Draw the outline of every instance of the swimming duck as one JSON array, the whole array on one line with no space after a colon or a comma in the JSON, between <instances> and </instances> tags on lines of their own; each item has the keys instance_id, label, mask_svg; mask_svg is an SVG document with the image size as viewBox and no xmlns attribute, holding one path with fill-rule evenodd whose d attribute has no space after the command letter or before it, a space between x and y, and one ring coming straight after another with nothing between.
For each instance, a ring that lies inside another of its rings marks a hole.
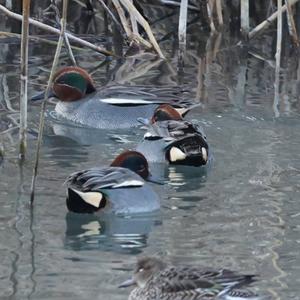
<instances>
[{"instance_id":1,"label":"swimming duck","mask_svg":"<svg viewBox=\"0 0 300 300\"><path fill-rule=\"evenodd\" d=\"M189 110L198 105L191 105L185 108L184 102L179 100L170 101L170 98L176 97L173 92L174 89L158 88L154 89L143 87L127 87L117 86L107 87L97 92L93 81L90 75L83 69L79 67L64 67L55 74L51 92L49 96L58 98L59 100L55 108L57 116L87 127L105 129L111 129L135 127L139 125L137 118L150 118L159 104L169 102L176 107L180 115L185 115ZM44 99L44 93L33 97L32 100Z\"/></svg>"},{"instance_id":2,"label":"swimming duck","mask_svg":"<svg viewBox=\"0 0 300 300\"><path fill-rule=\"evenodd\" d=\"M132 278L122 283L119 287L136 286L129 296L128 300L191 300L211 300L215 299L238 300L256 300L261 299L254 293L249 290L243 290L239 287L247 285L255 281L255 275L244 275L225 269L216 270L208 268L169 266L165 262L158 258L154 257L143 257L138 260Z\"/></svg>"},{"instance_id":3,"label":"swimming duck","mask_svg":"<svg viewBox=\"0 0 300 300\"><path fill-rule=\"evenodd\" d=\"M137 151L142 152L149 162L163 162L167 161L171 164L199 166L206 165L211 158L208 144L205 135L199 126L191 122L184 120L178 111L168 104L162 104L156 108L153 115L150 120L139 118L140 122L145 125L147 131L144 136L143 140L137 145Z\"/></svg>"},{"instance_id":4,"label":"swimming duck","mask_svg":"<svg viewBox=\"0 0 300 300\"><path fill-rule=\"evenodd\" d=\"M134 151L125 151L116 157L109 167L87 169L72 174L66 179L67 191L67 197L66 202L68 210L77 213L93 213L98 212L122 214L134 214L152 212L158 210L160 206L159 197L152 188L146 181L154 181L150 174L147 161L141 153Z\"/></svg>"}]
</instances>

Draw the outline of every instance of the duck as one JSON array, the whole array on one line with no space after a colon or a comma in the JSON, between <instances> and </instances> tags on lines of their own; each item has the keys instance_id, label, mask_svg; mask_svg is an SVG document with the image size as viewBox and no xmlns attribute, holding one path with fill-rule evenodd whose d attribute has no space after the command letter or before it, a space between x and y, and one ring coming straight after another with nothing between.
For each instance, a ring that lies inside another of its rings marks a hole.
<instances>
[{"instance_id":1,"label":"duck","mask_svg":"<svg viewBox=\"0 0 300 300\"><path fill-rule=\"evenodd\" d=\"M67 188L66 203L68 210L75 213L111 213L121 215L151 213L159 210L160 204L159 196L154 190L146 181L153 182L161 184L161 182L155 180L150 173L148 163L146 159L141 153L131 150L126 150L117 156L108 167L95 167L75 172L68 176L65 182Z\"/></svg>"},{"instance_id":2,"label":"duck","mask_svg":"<svg viewBox=\"0 0 300 300\"><path fill-rule=\"evenodd\" d=\"M166 104L160 104L155 110L152 117L149 119L138 118L139 122L147 129L141 142L137 145L136 150L140 152L146 157L149 162L160 163L166 162L172 165L186 165L198 167L208 165L212 158L206 136L200 126L190 121L184 120L180 113L170 105Z\"/></svg>"},{"instance_id":3,"label":"duck","mask_svg":"<svg viewBox=\"0 0 300 300\"><path fill-rule=\"evenodd\" d=\"M241 287L248 285L256 280L256 275L250 274L240 274L231 270L223 269L202 268L195 266L177 266L169 265L161 259L157 257L141 257L137 261L132 278L123 282L119 287L123 288L131 286L135 286L129 296L128 300L187 300L191 299L196 300L212 300L216 299L229 300L257 300L262 299L255 293L247 289L242 289Z\"/></svg>"},{"instance_id":4,"label":"duck","mask_svg":"<svg viewBox=\"0 0 300 300\"><path fill-rule=\"evenodd\" d=\"M155 88L138 86L134 87L114 86L103 88L97 91L93 80L89 73L81 67L75 66L66 66L58 70L54 76L52 87L48 97L56 97L58 101L55 107L56 116L60 119L67 120L80 126L101 129L126 129L139 126L138 118L150 118L159 104L169 102L173 105L180 115L184 116L193 108L199 104L190 105L179 98L174 93L174 88L170 89L165 87ZM31 98L32 101L44 99L45 94L44 92Z\"/></svg>"}]
</instances>

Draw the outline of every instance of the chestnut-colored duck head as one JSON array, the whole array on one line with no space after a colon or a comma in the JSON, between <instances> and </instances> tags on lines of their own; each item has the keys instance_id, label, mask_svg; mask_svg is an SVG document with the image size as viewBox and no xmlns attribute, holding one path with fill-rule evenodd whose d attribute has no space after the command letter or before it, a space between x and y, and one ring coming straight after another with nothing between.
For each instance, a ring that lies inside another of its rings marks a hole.
<instances>
[{"instance_id":1,"label":"chestnut-colored duck head","mask_svg":"<svg viewBox=\"0 0 300 300\"><path fill-rule=\"evenodd\" d=\"M179 111L178 112L175 108L168 104L161 104L163 105L159 105L155 110L153 115L151 119L151 122L152 124L156 122L162 121L173 120L178 121L183 120L182 116Z\"/></svg>"},{"instance_id":2,"label":"chestnut-colored duck head","mask_svg":"<svg viewBox=\"0 0 300 300\"><path fill-rule=\"evenodd\" d=\"M96 91L95 90L94 83L90 75L83 69L79 67L64 67L56 73L54 77L52 89L55 96L61 100L66 102L75 101L81 99L86 95Z\"/></svg>"},{"instance_id":3,"label":"chestnut-colored duck head","mask_svg":"<svg viewBox=\"0 0 300 300\"><path fill-rule=\"evenodd\" d=\"M116 167L120 167L127 168L141 176L143 179L147 180L150 175L149 170L149 166L147 161L145 157L139 152L135 151L127 150L117 156L111 164L111 166Z\"/></svg>"}]
</instances>

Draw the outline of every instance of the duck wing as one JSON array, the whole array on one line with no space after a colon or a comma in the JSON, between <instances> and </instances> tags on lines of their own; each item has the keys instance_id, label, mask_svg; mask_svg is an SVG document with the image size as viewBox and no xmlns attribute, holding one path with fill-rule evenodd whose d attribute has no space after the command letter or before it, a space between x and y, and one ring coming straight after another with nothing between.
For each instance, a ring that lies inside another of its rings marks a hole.
<instances>
[{"instance_id":1,"label":"duck wing","mask_svg":"<svg viewBox=\"0 0 300 300\"><path fill-rule=\"evenodd\" d=\"M93 168L76 172L70 175L66 180L65 184L69 187L74 188L83 192L92 191L99 191L102 189L112 189L128 187L138 187L144 185L144 180L138 175L130 170L125 168L115 167L105 167L103 168Z\"/></svg>"},{"instance_id":2,"label":"duck wing","mask_svg":"<svg viewBox=\"0 0 300 300\"><path fill-rule=\"evenodd\" d=\"M147 86L139 85L135 86L117 85L113 86L108 86L104 87L97 92L97 98L101 99L101 102L117 106L126 106L124 107L132 106L160 104L169 104L176 108L181 109L181 114L184 115L194 108L201 104L191 102L190 99L184 99L183 96L185 92L182 88L173 86Z\"/></svg>"},{"instance_id":3,"label":"duck wing","mask_svg":"<svg viewBox=\"0 0 300 300\"><path fill-rule=\"evenodd\" d=\"M169 293L192 290L202 289L206 289L212 293L218 293L222 290L229 287L234 287L249 284L255 280L253 275L242 275L229 270L222 269L222 270L203 269L187 267L173 267L165 270L160 273L156 280L161 283L162 288L164 292Z\"/></svg>"},{"instance_id":4,"label":"duck wing","mask_svg":"<svg viewBox=\"0 0 300 300\"><path fill-rule=\"evenodd\" d=\"M180 140L189 136L196 136L194 135L201 136L206 141L206 137L204 133L202 128L198 125L188 121L181 121L169 120L156 122L152 124L149 122L145 122L142 118L138 120L145 125L147 129L147 131L144 138L149 140L154 139L163 138L167 142L172 142Z\"/></svg>"}]
</instances>

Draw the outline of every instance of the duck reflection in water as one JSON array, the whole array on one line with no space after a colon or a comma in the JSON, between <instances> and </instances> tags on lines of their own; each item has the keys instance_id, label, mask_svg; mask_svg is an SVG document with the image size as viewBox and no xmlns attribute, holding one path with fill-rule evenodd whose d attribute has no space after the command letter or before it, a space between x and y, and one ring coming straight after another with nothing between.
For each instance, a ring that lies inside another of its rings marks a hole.
<instances>
[{"instance_id":1,"label":"duck reflection in water","mask_svg":"<svg viewBox=\"0 0 300 300\"><path fill-rule=\"evenodd\" d=\"M68 212L66 215L66 224L65 247L74 250L92 250L99 249L103 251L113 251L119 253L127 253L136 254L141 253L143 248L147 246L148 237L153 228L162 224L161 216L157 215L143 215L128 217L116 215L101 215L79 214Z\"/></svg>"}]
</instances>

